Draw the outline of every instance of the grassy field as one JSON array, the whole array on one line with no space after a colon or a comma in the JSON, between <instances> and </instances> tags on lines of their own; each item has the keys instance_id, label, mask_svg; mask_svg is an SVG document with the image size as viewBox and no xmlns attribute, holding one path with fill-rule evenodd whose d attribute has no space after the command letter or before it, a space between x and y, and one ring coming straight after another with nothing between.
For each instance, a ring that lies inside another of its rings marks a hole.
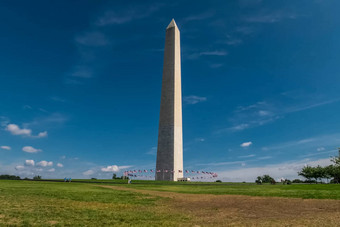
<instances>
[{"instance_id":1,"label":"grassy field","mask_svg":"<svg viewBox=\"0 0 340 227\"><path fill-rule=\"evenodd\" d=\"M340 184L300 184L284 185L280 183L275 185L266 184L260 185L253 183L223 183L187 182L173 182L151 181L146 181L136 180L132 181L132 184L127 185L125 180L93 180L92 183L99 182L103 184L122 184L126 187L131 188L148 190L163 191L184 193L199 194L231 195L267 196L274 197L302 198L305 199L335 199L340 200ZM90 180L75 180L76 182L88 181Z\"/></svg>"},{"instance_id":2,"label":"grassy field","mask_svg":"<svg viewBox=\"0 0 340 227\"><path fill-rule=\"evenodd\" d=\"M134 192L120 191L97 187L91 184L77 183L63 183L47 182L25 181L12 181L0 180L0 225L30 225L34 224L43 225L55 224L64 225L96 225L100 226L117 224L122 225L147 225L151 226L170 225L189 219L182 215L176 215L159 212L155 209L155 202L160 199Z\"/></svg>"},{"instance_id":3,"label":"grassy field","mask_svg":"<svg viewBox=\"0 0 340 227\"><path fill-rule=\"evenodd\" d=\"M133 181L129 186L126 181L98 180L93 183L84 183L76 182L68 183L60 182L0 180L0 226L15 225L29 226L34 224L39 226L52 225L62 226L67 225L78 225L101 226L105 225L134 226L166 226L191 225L194 221L199 222L211 221L212 225L222 223L223 219L237 218L236 225L250 225L260 218L274 209L267 206L273 202L273 207L280 207L280 211L271 215L282 215L283 209L280 205L299 207L302 201L294 199L290 200L283 198L274 200L264 196L322 199L311 204L307 201L306 206L302 206L301 210L295 212L289 207L285 208L290 217L296 218L294 213L314 211L340 212L340 185L315 184L311 185L258 185L247 183L185 183L177 184L172 182ZM257 218L244 216L254 211L249 204L250 199L257 206L261 207L261 203L266 212L251 214ZM238 207L237 209L242 211L239 217L235 214L235 210L229 211L230 207ZM278 219L273 218L265 221L274 226ZM228 197L228 195L238 195L259 196L261 197Z\"/></svg>"},{"instance_id":4,"label":"grassy field","mask_svg":"<svg viewBox=\"0 0 340 227\"><path fill-rule=\"evenodd\" d=\"M230 195L240 195L259 196L282 197L294 198L313 199L340 199L340 184L304 184L282 185L283 184L272 185L268 184L258 185L250 183L215 183L211 184L187 184L183 185L141 184L131 184L126 187L150 190L163 191L184 193L199 194Z\"/></svg>"}]
</instances>

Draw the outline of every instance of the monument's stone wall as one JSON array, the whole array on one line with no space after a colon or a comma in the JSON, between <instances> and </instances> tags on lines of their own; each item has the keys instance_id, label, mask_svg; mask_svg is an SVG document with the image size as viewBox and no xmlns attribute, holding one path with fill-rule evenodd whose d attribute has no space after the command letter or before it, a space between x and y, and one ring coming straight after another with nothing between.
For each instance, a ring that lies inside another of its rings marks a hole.
<instances>
[{"instance_id":1,"label":"monument's stone wall","mask_svg":"<svg viewBox=\"0 0 340 227\"><path fill-rule=\"evenodd\" d=\"M174 20L173 19L167 28L164 53L163 78L162 83L161 106L160 110L159 131L158 140L157 157L156 170L160 170L156 174L156 180L162 180L177 181L177 179L183 177L183 153L182 130L182 105L181 82L181 68L180 45L180 32Z\"/></svg>"}]
</instances>

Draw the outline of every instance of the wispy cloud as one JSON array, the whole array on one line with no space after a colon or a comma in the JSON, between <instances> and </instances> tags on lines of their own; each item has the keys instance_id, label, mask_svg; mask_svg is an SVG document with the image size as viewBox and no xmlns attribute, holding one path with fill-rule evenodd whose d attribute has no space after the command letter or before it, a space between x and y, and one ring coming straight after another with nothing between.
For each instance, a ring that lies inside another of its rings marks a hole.
<instances>
[{"instance_id":1,"label":"wispy cloud","mask_svg":"<svg viewBox=\"0 0 340 227\"><path fill-rule=\"evenodd\" d=\"M330 150L321 152L311 153L299 156L302 157L310 157L322 155L327 154L333 154L337 152L337 150L333 149L335 150Z\"/></svg>"},{"instance_id":2,"label":"wispy cloud","mask_svg":"<svg viewBox=\"0 0 340 227\"><path fill-rule=\"evenodd\" d=\"M31 146L24 146L22 149L22 151L29 153L37 153L43 151L41 149L37 149Z\"/></svg>"},{"instance_id":3,"label":"wispy cloud","mask_svg":"<svg viewBox=\"0 0 340 227\"><path fill-rule=\"evenodd\" d=\"M61 102L62 103L66 102L66 100L57 96L51 96L49 99L56 102Z\"/></svg>"},{"instance_id":4,"label":"wispy cloud","mask_svg":"<svg viewBox=\"0 0 340 227\"><path fill-rule=\"evenodd\" d=\"M89 24L88 28L79 33L74 37L75 43L75 47L78 51L78 58L75 62L73 67L65 73L64 83L75 86L84 84L88 79L98 76L98 71L102 68L104 56L108 51L110 51L116 42L113 39L110 29L107 29L107 26L120 25L136 20L140 20L150 16L161 8L163 4L159 4L145 5L147 4L135 5L132 7L124 7L118 11L114 9L108 4L105 11L100 13L93 22Z\"/></svg>"},{"instance_id":5,"label":"wispy cloud","mask_svg":"<svg viewBox=\"0 0 340 227\"><path fill-rule=\"evenodd\" d=\"M204 20L210 18L214 16L214 12L210 11L208 12L207 12L195 15L192 15L184 18L183 20L184 24L186 22L193 21L197 21Z\"/></svg>"},{"instance_id":6,"label":"wispy cloud","mask_svg":"<svg viewBox=\"0 0 340 227\"><path fill-rule=\"evenodd\" d=\"M153 4L153 5L145 7L146 6L136 6L133 8L131 8L123 10L108 10L98 17L94 24L99 27L113 25L118 25L127 23L134 20L141 19L145 18L150 16L161 8L162 5L158 4Z\"/></svg>"},{"instance_id":7,"label":"wispy cloud","mask_svg":"<svg viewBox=\"0 0 340 227\"><path fill-rule=\"evenodd\" d=\"M224 56L228 55L228 52L223 50L216 50L212 51L205 51L193 53L188 55L187 58L190 59L196 59L203 56Z\"/></svg>"},{"instance_id":8,"label":"wispy cloud","mask_svg":"<svg viewBox=\"0 0 340 227\"><path fill-rule=\"evenodd\" d=\"M258 13L253 15L249 15L244 17L244 21L251 23L274 23L279 22L285 19L295 19L299 16L296 13L285 10L286 11L274 11L276 12L270 11L262 11Z\"/></svg>"},{"instance_id":9,"label":"wispy cloud","mask_svg":"<svg viewBox=\"0 0 340 227\"><path fill-rule=\"evenodd\" d=\"M235 28L235 33L238 33L244 35L249 35L253 34L256 30L254 27L248 26L239 26Z\"/></svg>"},{"instance_id":10,"label":"wispy cloud","mask_svg":"<svg viewBox=\"0 0 340 227\"><path fill-rule=\"evenodd\" d=\"M243 42L242 39L234 37L230 35L227 35L227 37L226 41L225 41L227 45L234 46L241 44Z\"/></svg>"},{"instance_id":11,"label":"wispy cloud","mask_svg":"<svg viewBox=\"0 0 340 227\"><path fill-rule=\"evenodd\" d=\"M249 158L257 156L254 154L249 154L251 155L239 156L237 157L239 158Z\"/></svg>"},{"instance_id":12,"label":"wispy cloud","mask_svg":"<svg viewBox=\"0 0 340 227\"><path fill-rule=\"evenodd\" d=\"M197 164L195 165L202 166L224 166L226 167L232 165L240 165L244 166L244 164L257 162L260 161L273 158L271 157L273 156L263 156L252 159L250 159L235 161L231 161L219 162L203 163ZM247 156L242 157L244 158L248 158L255 157L255 155L249 155Z\"/></svg>"},{"instance_id":13,"label":"wispy cloud","mask_svg":"<svg viewBox=\"0 0 340 227\"><path fill-rule=\"evenodd\" d=\"M55 127L57 125L61 125L66 122L69 118L69 117L63 114L59 113L52 113L41 117L35 118L33 121L29 122L23 124L23 126L27 128L32 127L47 127L51 126Z\"/></svg>"},{"instance_id":14,"label":"wispy cloud","mask_svg":"<svg viewBox=\"0 0 340 227\"><path fill-rule=\"evenodd\" d=\"M203 138L196 138L195 141L198 142L203 142L207 139Z\"/></svg>"},{"instance_id":15,"label":"wispy cloud","mask_svg":"<svg viewBox=\"0 0 340 227\"><path fill-rule=\"evenodd\" d=\"M183 99L184 103L189 104L197 104L197 103L206 101L208 99L205 97L203 97L192 95L188 96L185 96Z\"/></svg>"},{"instance_id":16,"label":"wispy cloud","mask_svg":"<svg viewBox=\"0 0 340 227\"><path fill-rule=\"evenodd\" d=\"M324 147L321 147L317 148L317 151L324 151L326 149Z\"/></svg>"},{"instance_id":17,"label":"wispy cloud","mask_svg":"<svg viewBox=\"0 0 340 227\"><path fill-rule=\"evenodd\" d=\"M210 67L214 69L222 67L224 64L220 63L213 63L209 65Z\"/></svg>"},{"instance_id":18,"label":"wispy cloud","mask_svg":"<svg viewBox=\"0 0 340 227\"><path fill-rule=\"evenodd\" d=\"M89 78L93 77L93 69L87 66L82 65L79 65L75 66L73 70L70 72L69 76L75 77L78 78Z\"/></svg>"},{"instance_id":19,"label":"wispy cloud","mask_svg":"<svg viewBox=\"0 0 340 227\"><path fill-rule=\"evenodd\" d=\"M334 103L339 102L340 98L335 98L327 100L320 100L321 98L316 95L302 95L298 98L294 97L295 98L288 97L288 101L286 97L281 97L287 94L282 94L275 100L270 100L260 101L253 104L243 106L243 105L238 106L234 111L234 116L229 119L232 124L232 126L218 130L217 129L216 133L241 131L250 128L261 126L266 124L271 123L282 118L286 115L315 108L316 108ZM286 99L286 102L281 101Z\"/></svg>"},{"instance_id":20,"label":"wispy cloud","mask_svg":"<svg viewBox=\"0 0 340 227\"><path fill-rule=\"evenodd\" d=\"M146 154L151 155L156 155L157 153L157 147L153 147L147 152L146 153Z\"/></svg>"},{"instance_id":21,"label":"wispy cloud","mask_svg":"<svg viewBox=\"0 0 340 227\"><path fill-rule=\"evenodd\" d=\"M324 134L326 135L322 135L296 140L288 141L281 143L274 144L267 146L262 147L263 152L264 151L278 151L282 150L293 149L300 150L301 148L308 149L309 153L306 154L302 153L299 155L305 156L303 155L310 156L314 156L314 154L321 154L320 151L324 151L320 148L320 146L324 147L328 146L329 147L337 147L340 143L340 134ZM333 149L329 151L330 153L334 151ZM311 151L315 150L314 151L316 152L309 152Z\"/></svg>"},{"instance_id":22,"label":"wispy cloud","mask_svg":"<svg viewBox=\"0 0 340 227\"><path fill-rule=\"evenodd\" d=\"M1 149L6 150L11 150L11 147L9 146L0 146Z\"/></svg>"},{"instance_id":23,"label":"wispy cloud","mask_svg":"<svg viewBox=\"0 0 340 227\"><path fill-rule=\"evenodd\" d=\"M89 169L91 170L84 171L82 174L86 176L89 176L94 174L95 172L96 171Z\"/></svg>"},{"instance_id":24,"label":"wispy cloud","mask_svg":"<svg viewBox=\"0 0 340 227\"><path fill-rule=\"evenodd\" d=\"M80 35L76 36L75 40L78 44L82 45L87 46L99 47L108 45L110 42L109 40L104 33L96 31L89 31L91 32L86 32Z\"/></svg>"},{"instance_id":25,"label":"wispy cloud","mask_svg":"<svg viewBox=\"0 0 340 227\"><path fill-rule=\"evenodd\" d=\"M25 167L21 165L17 165L15 168L15 170L19 171L24 169Z\"/></svg>"}]
</instances>

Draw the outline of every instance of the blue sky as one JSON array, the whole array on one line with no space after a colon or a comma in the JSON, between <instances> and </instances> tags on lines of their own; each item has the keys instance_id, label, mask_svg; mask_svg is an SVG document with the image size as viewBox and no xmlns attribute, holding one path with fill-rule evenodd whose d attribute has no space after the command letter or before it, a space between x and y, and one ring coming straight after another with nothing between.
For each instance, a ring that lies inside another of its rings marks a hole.
<instances>
[{"instance_id":1,"label":"blue sky","mask_svg":"<svg viewBox=\"0 0 340 227\"><path fill-rule=\"evenodd\" d=\"M120 176L125 169L150 169L155 167L165 30L173 17L181 32L184 154L184 168L217 172L220 179L227 181L252 181L258 175L267 173L277 177L297 177L296 173L304 164L325 165L329 163L329 157L337 154L336 148L340 146L340 76L340 28L339 1L307 0L295 1L243 0L221 1L173 1L169 2L153 1L67 1L0 1L0 128L0 172L32 177L37 174L47 178L67 177L78 178L110 178L115 171Z\"/></svg>"}]
</instances>

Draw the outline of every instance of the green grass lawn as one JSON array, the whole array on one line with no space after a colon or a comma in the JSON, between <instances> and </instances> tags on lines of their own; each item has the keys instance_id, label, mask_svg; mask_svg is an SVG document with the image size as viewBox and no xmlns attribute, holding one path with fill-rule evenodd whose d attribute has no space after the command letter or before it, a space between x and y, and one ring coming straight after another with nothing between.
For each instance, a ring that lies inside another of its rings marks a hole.
<instances>
[{"instance_id":1,"label":"green grass lawn","mask_svg":"<svg viewBox=\"0 0 340 227\"><path fill-rule=\"evenodd\" d=\"M181 222L184 222L189 219L183 215L176 215L169 213L158 211L155 206L156 201L165 198L157 198L133 192L121 191L98 187L92 184L78 183L66 183L48 182L30 181L0 180L0 225L49 225L54 224L63 226L66 225L95 225L99 226L108 225L118 225L122 226L127 225L150 226L169 225L175 225Z\"/></svg>"},{"instance_id":2,"label":"green grass lawn","mask_svg":"<svg viewBox=\"0 0 340 227\"><path fill-rule=\"evenodd\" d=\"M224 194L258 196L283 197L313 199L340 199L340 184L300 184L284 185L280 183L273 185L268 184L258 185L254 183L227 183L205 182L180 182L158 181L153 181L133 180L131 184L127 185L127 180L109 180L73 180L76 182L84 182L84 181L103 184L118 184L130 188L150 190L198 194L213 194L220 195Z\"/></svg>"},{"instance_id":3,"label":"green grass lawn","mask_svg":"<svg viewBox=\"0 0 340 227\"><path fill-rule=\"evenodd\" d=\"M58 225L62 226L67 225L77 226L90 225L102 226L107 225L132 226L176 226L182 223L190 223L191 217L173 210L169 211L166 204L167 199L134 192L114 190L109 188L98 187L99 184L124 186L130 188L184 193L207 194L228 194L258 196L286 197L322 199L340 199L340 185L322 184L265 185L259 185L248 183L196 183L190 182L186 183L142 181L133 181L129 186L126 181L108 180L100 180L89 183L71 182L73 183L36 181L0 180L0 226L15 225Z\"/></svg>"},{"instance_id":4,"label":"green grass lawn","mask_svg":"<svg viewBox=\"0 0 340 227\"><path fill-rule=\"evenodd\" d=\"M214 194L218 195L225 194L239 195L260 196L283 197L299 198L310 199L340 199L340 184L302 184L284 185L280 184L274 185L267 184L259 185L248 183L227 183L201 184L203 185L195 184L174 185L168 184L163 185L159 184L137 184L133 184L125 186L130 188L164 191L198 194Z\"/></svg>"}]
</instances>

